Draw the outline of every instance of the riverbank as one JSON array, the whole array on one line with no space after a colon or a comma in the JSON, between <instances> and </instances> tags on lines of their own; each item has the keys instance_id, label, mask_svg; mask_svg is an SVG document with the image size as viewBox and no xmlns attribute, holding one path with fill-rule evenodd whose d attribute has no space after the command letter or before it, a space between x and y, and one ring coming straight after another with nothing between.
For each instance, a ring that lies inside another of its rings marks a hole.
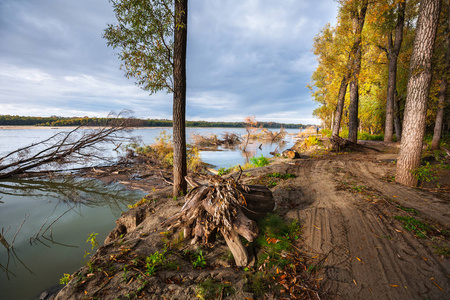
<instances>
[{"instance_id":1,"label":"riverbank","mask_svg":"<svg viewBox=\"0 0 450 300\"><path fill-rule=\"evenodd\" d=\"M412 299L416 298L439 299L449 298L450 285L449 240L450 223L449 208L450 172L448 168L441 168L436 177L420 189L401 186L391 180L395 172L396 147L382 142L370 142L370 146L378 151L367 149L363 153L357 152L341 154L318 153L299 159L276 158L269 166L246 170L241 177L244 184L263 184L270 187L276 202L276 214L289 222L296 221L303 225L302 237L294 242L295 249L302 249L305 261L310 261L316 274L314 280L320 288L317 292L321 299ZM180 210L184 199L170 197L171 189L161 178L160 188L151 191L144 201L124 214L117 222L116 228L92 257L90 262L72 275L72 279L55 299L126 299L131 297L151 299L194 299L206 283L223 290L212 295L226 299L289 298L289 288L301 289L302 283L286 282L281 269L275 269L271 280L257 272L265 263L259 259L262 253L258 247L250 246L257 260L247 268L236 268L223 241L219 239L214 248L203 248L200 257L198 251L183 240L179 234L169 232L159 224ZM170 253L169 257L159 256L168 264L150 273L145 258L158 257L157 253ZM205 263L202 268L195 268L192 261L195 257ZM250 275L260 276L259 282ZM280 174L291 174L284 179ZM186 250L193 255L183 255ZM448 159L442 163L448 166Z\"/></svg>"}]
</instances>

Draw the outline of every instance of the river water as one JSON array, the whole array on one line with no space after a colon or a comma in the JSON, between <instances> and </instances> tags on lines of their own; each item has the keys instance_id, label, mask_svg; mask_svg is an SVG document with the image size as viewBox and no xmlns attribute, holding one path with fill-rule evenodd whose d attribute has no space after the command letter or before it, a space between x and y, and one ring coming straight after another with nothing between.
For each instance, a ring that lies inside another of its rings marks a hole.
<instances>
[{"instance_id":1,"label":"river water","mask_svg":"<svg viewBox=\"0 0 450 300\"><path fill-rule=\"evenodd\" d=\"M0 180L0 231L4 239L0 238L0 299L32 299L49 287L57 285L64 272L71 274L88 261L90 252L94 252L86 241L91 233L97 233L97 241L101 244L107 235L115 226L115 220L127 209L127 205L134 203L144 196L143 192L127 190L119 184L105 185L96 180L75 178L68 176L62 179L36 179ZM203 161L219 168L245 163L249 156L263 155L269 157L269 153L277 148L281 151L293 145L294 141L288 135L285 145L250 143L247 148L250 154L243 155L240 150L220 149L223 151L201 151L200 154ZM16 149L48 138L58 131L67 129L0 129L0 157ZM152 144L162 131L171 132L171 128L143 128L134 130L128 135L138 137L142 144ZM192 133L221 135L226 132L242 135L247 132L242 128L187 128L188 143ZM299 130L288 129L288 133L297 134ZM110 151L113 157L117 152ZM13 247L7 250L13 243Z\"/></svg>"}]
</instances>

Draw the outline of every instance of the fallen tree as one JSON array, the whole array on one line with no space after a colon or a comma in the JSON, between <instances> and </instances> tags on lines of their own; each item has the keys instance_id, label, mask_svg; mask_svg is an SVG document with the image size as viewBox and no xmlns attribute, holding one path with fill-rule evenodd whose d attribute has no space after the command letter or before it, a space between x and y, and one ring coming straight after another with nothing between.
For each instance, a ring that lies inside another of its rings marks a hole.
<instances>
[{"instance_id":1,"label":"fallen tree","mask_svg":"<svg viewBox=\"0 0 450 300\"><path fill-rule=\"evenodd\" d=\"M202 184L189 177L185 178L193 188L186 196L184 205L179 213L163 222L162 224L170 229L174 228L183 229L185 238L192 238L191 244L201 243L210 245L214 244L217 232L221 233L234 257L237 266L247 266L251 259L241 240L240 235L251 243L258 235L258 228L255 220L261 217L266 213L273 210L275 203L271 192L265 186L247 186L239 183L239 177L236 181L233 177L225 178L218 176L210 176L207 183Z\"/></svg>"},{"instance_id":2,"label":"fallen tree","mask_svg":"<svg viewBox=\"0 0 450 300\"><path fill-rule=\"evenodd\" d=\"M95 159L104 161L109 159L104 154L106 149L103 145L112 143L115 147L116 151L123 141L131 139L123 135L124 131L134 125L128 118L122 118L120 114L115 117L109 117L103 127L93 129L80 126L67 132L59 132L45 140L20 148L7 154L0 158L0 179L7 178L30 171L35 171L44 165L55 164L84 164Z\"/></svg>"}]
</instances>

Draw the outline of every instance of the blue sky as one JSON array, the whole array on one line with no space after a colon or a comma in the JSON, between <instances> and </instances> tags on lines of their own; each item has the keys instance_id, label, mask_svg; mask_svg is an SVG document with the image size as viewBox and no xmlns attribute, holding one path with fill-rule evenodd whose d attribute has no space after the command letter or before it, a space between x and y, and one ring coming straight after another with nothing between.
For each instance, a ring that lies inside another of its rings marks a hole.
<instances>
[{"instance_id":1,"label":"blue sky","mask_svg":"<svg viewBox=\"0 0 450 300\"><path fill-rule=\"evenodd\" d=\"M187 120L225 121L242 121L244 117L252 115L258 120L290 123L317 124L311 112L316 107L306 86L316 66L316 60L311 50L313 38L326 23L335 23L337 11L337 2L332 0L191 0L189 4L187 66ZM125 78L118 59L113 49L107 47L102 34L108 23L115 23L115 17L110 3L106 0L0 0L0 114L36 116L90 116L105 117L110 111L118 112L124 109L131 109L138 118L172 118L172 95L163 92L152 95L135 85L133 80Z\"/></svg>"}]
</instances>

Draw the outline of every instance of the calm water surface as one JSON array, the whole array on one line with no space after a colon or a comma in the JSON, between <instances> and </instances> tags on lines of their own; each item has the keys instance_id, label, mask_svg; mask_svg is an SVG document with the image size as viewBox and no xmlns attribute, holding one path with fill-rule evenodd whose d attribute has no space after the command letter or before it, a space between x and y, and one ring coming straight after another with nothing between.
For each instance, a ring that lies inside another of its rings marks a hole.
<instances>
[{"instance_id":1,"label":"calm water surface","mask_svg":"<svg viewBox=\"0 0 450 300\"><path fill-rule=\"evenodd\" d=\"M7 180L0 180L0 231L5 238L0 240L0 299L32 299L48 288L57 284L64 273L73 273L88 261L89 256L85 257L86 252L94 252L86 241L90 233L98 233L97 239L101 244L107 235L115 226L115 221L129 204L133 204L143 196L143 192L129 191L118 185L105 185L95 180L67 178L66 179L50 180L35 179ZM204 151L200 153L202 160L219 168L245 163L249 156L269 155L276 147L280 151L292 146L293 142L289 136L283 146L255 142L248 145L249 154L243 155L240 150ZM0 131L0 156L16 149L47 138L56 133L60 129L9 129ZM133 130L130 135L140 137L142 144L151 144L163 130L171 135L171 128L147 128ZM206 134L211 133L219 135L225 132L233 132L241 135L246 133L244 128L187 128L188 143L192 133ZM14 239L14 249L7 251L6 246L12 244ZM111 151L110 156L116 159L118 154ZM290 133L298 133L298 130L286 130Z\"/></svg>"}]
</instances>

